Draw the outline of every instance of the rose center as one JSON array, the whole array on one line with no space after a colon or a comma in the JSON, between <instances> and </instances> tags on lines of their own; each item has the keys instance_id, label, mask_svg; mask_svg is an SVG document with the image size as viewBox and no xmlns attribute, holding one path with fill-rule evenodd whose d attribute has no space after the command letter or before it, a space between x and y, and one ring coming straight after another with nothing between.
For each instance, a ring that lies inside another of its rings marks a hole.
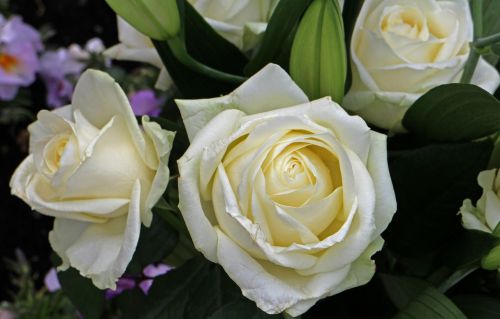
<instances>
[{"instance_id":1,"label":"rose center","mask_svg":"<svg viewBox=\"0 0 500 319\"><path fill-rule=\"evenodd\" d=\"M414 40L416 39L425 40L425 33L422 32L424 28L425 18L417 8L403 8L398 6L389 11L383 18L381 22L381 30L384 32L390 32L406 38Z\"/></svg>"},{"instance_id":2,"label":"rose center","mask_svg":"<svg viewBox=\"0 0 500 319\"><path fill-rule=\"evenodd\" d=\"M294 159L289 160L286 166L285 173L289 179L295 179L297 175L304 172L304 169L300 161L294 158Z\"/></svg>"},{"instance_id":3,"label":"rose center","mask_svg":"<svg viewBox=\"0 0 500 319\"><path fill-rule=\"evenodd\" d=\"M61 165L61 161L69 141L69 135L60 135L53 138L47 145L45 151L45 160L49 168L53 171L57 171Z\"/></svg>"},{"instance_id":4,"label":"rose center","mask_svg":"<svg viewBox=\"0 0 500 319\"><path fill-rule=\"evenodd\" d=\"M18 60L14 57L10 55L6 54L0 53L0 68L9 73L13 72L17 67L18 65Z\"/></svg>"}]
</instances>

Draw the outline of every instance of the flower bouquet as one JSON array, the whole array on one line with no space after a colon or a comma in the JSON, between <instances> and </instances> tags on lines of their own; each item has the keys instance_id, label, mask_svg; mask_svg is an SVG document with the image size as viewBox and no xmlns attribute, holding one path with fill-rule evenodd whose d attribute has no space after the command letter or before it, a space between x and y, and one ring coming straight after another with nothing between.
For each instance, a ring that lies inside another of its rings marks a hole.
<instances>
[{"instance_id":1,"label":"flower bouquet","mask_svg":"<svg viewBox=\"0 0 500 319\"><path fill-rule=\"evenodd\" d=\"M108 59L146 63L158 69L154 87L167 92L160 102L148 90L130 98L109 72L88 69L78 77L75 89L58 81L59 92L69 100L67 106L41 111L29 128L29 154L10 178L11 191L36 211L55 218L48 239L53 250L58 284L83 318L243 318L292 317L319 318L326 312L340 318L495 318L500 312L500 178L498 172L500 165L500 102L493 95L500 84L498 65L500 50L500 2L484 0L295 0L105 0L117 15L119 43L103 51ZM0 97L11 96L34 75L18 72L17 61L29 66L40 47L35 36L29 52L3 38L0 65L10 76L0 86ZM57 65L65 53L61 51L45 58L45 81L64 77ZM63 69L69 74L80 74L84 67L74 62ZM133 101L151 101L138 112ZM62 95L48 96L53 106ZM162 111L148 106L165 103Z\"/></svg>"}]
</instances>

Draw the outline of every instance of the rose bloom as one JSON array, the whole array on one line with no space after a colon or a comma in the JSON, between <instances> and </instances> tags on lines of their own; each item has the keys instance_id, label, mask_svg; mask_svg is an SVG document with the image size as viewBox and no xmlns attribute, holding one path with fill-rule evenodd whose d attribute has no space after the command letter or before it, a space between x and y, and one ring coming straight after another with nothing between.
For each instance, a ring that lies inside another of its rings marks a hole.
<instances>
[{"instance_id":1,"label":"rose bloom","mask_svg":"<svg viewBox=\"0 0 500 319\"><path fill-rule=\"evenodd\" d=\"M475 208L470 199L466 199L460 209L460 213L462 217L462 222L465 228L492 233L498 225L500 221L500 175L498 175L498 169L492 169L480 173L478 177L478 183L483 191L481 198L477 202Z\"/></svg>"},{"instance_id":2,"label":"rose bloom","mask_svg":"<svg viewBox=\"0 0 500 319\"><path fill-rule=\"evenodd\" d=\"M420 96L436 86L459 81L471 49L469 45L473 38L473 25L467 0L448 1L444 0L365 0L354 28L351 45L351 54L353 74L352 86L343 103L345 108L361 116L367 121L379 127L398 131L402 130L401 120L407 110ZM494 92L500 83L500 77L497 71L481 58L471 82L490 92Z\"/></svg>"},{"instance_id":3,"label":"rose bloom","mask_svg":"<svg viewBox=\"0 0 500 319\"><path fill-rule=\"evenodd\" d=\"M180 172L179 185L180 209L195 245L209 260L220 264L241 289L244 295L255 302L259 308L270 314L285 311L294 317L304 313L320 299L366 283L370 280L376 270L371 256L382 247L383 241L380 235L387 226L396 210L395 197L388 169L386 149L386 136L372 131L359 116L350 116L328 97L311 102L283 69L275 65L270 64L229 95L215 99L177 101L192 145L178 162Z\"/></svg>"},{"instance_id":4,"label":"rose bloom","mask_svg":"<svg viewBox=\"0 0 500 319\"><path fill-rule=\"evenodd\" d=\"M39 112L37 121L28 127L30 134L30 154L19 166L12 177L10 184L12 193L22 199L34 209L43 214L55 217L54 226L48 237L53 249L63 259L59 270L75 267L83 276L91 278L96 287L114 289L118 279L124 272L134 253L142 224L149 228L152 220L151 210L165 190L169 179L168 159L174 133L160 129L159 125L143 117L142 128L138 125L126 95L110 76L100 71L90 70L84 73L76 86L71 105L50 112L45 110Z\"/></svg>"}]
</instances>

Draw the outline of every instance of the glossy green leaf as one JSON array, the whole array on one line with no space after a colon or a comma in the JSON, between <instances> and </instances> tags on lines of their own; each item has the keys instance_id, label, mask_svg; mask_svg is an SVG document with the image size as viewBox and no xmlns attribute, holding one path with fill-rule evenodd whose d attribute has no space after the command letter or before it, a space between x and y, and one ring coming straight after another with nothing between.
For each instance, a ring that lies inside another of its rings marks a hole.
<instances>
[{"instance_id":1,"label":"glossy green leaf","mask_svg":"<svg viewBox=\"0 0 500 319\"><path fill-rule=\"evenodd\" d=\"M448 84L434 88L417 100L410 108L407 112L403 120L403 125L411 132L423 138L440 141L457 141L472 140L495 133L500 130L500 102L490 94L484 90L474 85L464 84Z\"/></svg>"},{"instance_id":2,"label":"glossy green leaf","mask_svg":"<svg viewBox=\"0 0 500 319\"><path fill-rule=\"evenodd\" d=\"M500 56L500 43L498 43L491 46L491 48L492 52L498 56Z\"/></svg>"},{"instance_id":3,"label":"glossy green leaf","mask_svg":"<svg viewBox=\"0 0 500 319\"><path fill-rule=\"evenodd\" d=\"M467 230L463 229L451 242L443 256L442 255L444 263L453 269L465 268L471 265L475 265L479 266L482 258L490 252L497 242L497 238L485 232L474 230Z\"/></svg>"},{"instance_id":4,"label":"glossy green leaf","mask_svg":"<svg viewBox=\"0 0 500 319\"><path fill-rule=\"evenodd\" d=\"M73 268L58 273L58 278L64 293L83 316L85 319L96 319L100 318L104 307L104 291L97 288L93 285L90 279L80 276L79 272Z\"/></svg>"},{"instance_id":5,"label":"glossy green leaf","mask_svg":"<svg viewBox=\"0 0 500 319\"><path fill-rule=\"evenodd\" d=\"M429 283L422 280L410 277L397 276L388 274L380 274L380 277L384 286L386 292L393 303L398 309L402 309L406 307L410 302L416 298L428 287L429 287Z\"/></svg>"},{"instance_id":6,"label":"glossy green leaf","mask_svg":"<svg viewBox=\"0 0 500 319\"><path fill-rule=\"evenodd\" d=\"M285 69L288 69L288 58L290 51L292 41L294 37L297 25L304 12L312 0L280 0L269 22L261 44L254 56L245 68L245 74L252 75L269 63L276 63L280 65Z\"/></svg>"},{"instance_id":7,"label":"glossy green leaf","mask_svg":"<svg viewBox=\"0 0 500 319\"><path fill-rule=\"evenodd\" d=\"M428 254L449 244L463 229L460 219L457 213L465 198L477 198L482 193L477 184L477 174L486 168L492 148L492 142L484 142L432 145L412 150L393 152L389 154L389 166L398 205L398 210L384 236L388 246L404 256L419 256L423 254Z\"/></svg>"},{"instance_id":8,"label":"glossy green leaf","mask_svg":"<svg viewBox=\"0 0 500 319\"><path fill-rule=\"evenodd\" d=\"M500 318L500 300L489 296L481 295L460 295L452 298L455 303L461 310L469 319L495 319Z\"/></svg>"},{"instance_id":9,"label":"glossy green leaf","mask_svg":"<svg viewBox=\"0 0 500 319\"><path fill-rule=\"evenodd\" d=\"M500 1L496 0L484 0L483 8L484 12L483 21L483 35L486 36L495 34L500 32L500 19L498 19L498 14L500 11Z\"/></svg>"},{"instance_id":10,"label":"glossy green leaf","mask_svg":"<svg viewBox=\"0 0 500 319\"><path fill-rule=\"evenodd\" d=\"M342 12L343 19L344 25L345 38L346 48L347 61L351 60L350 59L350 50L348 45L351 41L352 33L358 16L364 0L349 0L344 2L344 6ZM352 81L352 74L351 67L350 63L347 63L347 73L345 87L345 92L349 91Z\"/></svg>"},{"instance_id":11,"label":"glossy green leaf","mask_svg":"<svg viewBox=\"0 0 500 319\"><path fill-rule=\"evenodd\" d=\"M247 299L242 298L242 299L232 302L224 306L211 315L208 319L218 319L239 318L252 319L279 318L283 318L279 315L269 315L257 308L253 302Z\"/></svg>"},{"instance_id":12,"label":"glossy green leaf","mask_svg":"<svg viewBox=\"0 0 500 319\"><path fill-rule=\"evenodd\" d=\"M141 231L139 241L131 262L130 263L127 269L127 273L141 273L144 267L150 264L161 262L168 254L172 252L176 245L178 240L178 233L160 217L155 212L151 226L148 228L141 226Z\"/></svg>"},{"instance_id":13,"label":"glossy green leaf","mask_svg":"<svg viewBox=\"0 0 500 319\"><path fill-rule=\"evenodd\" d=\"M227 276L221 267L215 264L208 262L204 257L198 257L177 268L163 276L157 277L149 292L147 299L142 304L138 305L141 315L141 319L159 318L180 319L205 319L214 313L224 305L241 298L241 293L239 289Z\"/></svg>"},{"instance_id":14,"label":"glossy green leaf","mask_svg":"<svg viewBox=\"0 0 500 319\"><path fill-rule=\"evenodd\" d=\"M439 319L468 319L453 302L433 287L428 287L423 291L393 318L397 319Z\"/></svg>"}]
</instances>

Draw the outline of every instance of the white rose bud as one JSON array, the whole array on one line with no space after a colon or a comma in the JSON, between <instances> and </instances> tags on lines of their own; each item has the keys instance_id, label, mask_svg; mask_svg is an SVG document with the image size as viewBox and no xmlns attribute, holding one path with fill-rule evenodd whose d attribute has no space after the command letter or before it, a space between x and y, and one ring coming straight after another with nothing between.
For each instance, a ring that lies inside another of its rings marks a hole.
<instances>
[{"instance_id":1,"label":"white rose bud","mask_svg":"<svg viewBox=\"0 0 500 319\"><path fill-rule=\"evenodd\" d=\"M192 145L178 162L180 173L179 185L180 209L195 245L209 260L220 264L241 289L244 295L255 302L259 308L271 314L285 311L294 317L304 313L320 299L366 283L370 280L376 270L371 256L383 246L380 235L387 226L396 210L395 197L388 169L386 149L386 136L370 130L361 118L349 115L328 97L311 102L281 67L270 64L229 95L208 100L177 100Z\"/></svg>"},{"instance_id":2,"label":"white rose bud","mask_svg":"<svg viewBox=\"0 0 500 319\"><path fill-rule=\"evenodd\" d=\"M83 74L76 87L71 105L50 112L45 110L39 112L37 121L28 127L30 134L30 154L19 166L12 177L10 184L12 193L22 199L34 209L43 214L55 217L54 228L48 236L53 249L62 259L61 270L73 267L80 271L81 275L91 278L94 284L101 289L117 287L115 283L124 272L133 255L139 238L141 223L149 227L152 220L151 210L166 188L169 178L168 159L174 134L164 130L144 116L142 120L142 129L138 124L125 94L110 76L99 71L89 70Z\"/></svg>"},{"instance_id":3,"label":"white rose bud","mask_svg":"<svg viewBox=\"0 0 500 319\"><path fill-rule=\"evenodd\" d=\"M448 1L444 0L366 0L358 17L353 33L351 45L351 54L353 74L352 86L344 100L345 108L360 115L367 121L379 127L399 131L403 130L401 121L407 109L422 95L436 86L459 81L471 49L469 45L473 37L473 25L467 0ZM497 71L481 58L471 82L490 92L494 92L500 83L500 77Z\"/></svg>"},{"instance_id":4,"label":"white rose bud","mask_svg":"<svg viewBox=\"0 0 500 319\"><path fill-rule=\"evenodd\" d=\"M151 64L161 70L156 84L156 88L162 90L166 90L173 84L173 80L171 78L153 44L151 39L138 31L124 20L117 15L118 34L120 43L111 47L104 52L104 55L108 56L109 58L126 61L133 61Z\"/></svg>"},{"instance_id":5,"label":"white rose bud","mask_svg":"<svg viewBox=\"0 0 500 319\"><path fill-rule=\"evenodd\" d=\"M267 24L279 0L203 0L188 0L194 7L219 34L241 50L246 51L251 49L256 45L267 28Z\"/></svg>"},{"instance_id":6,"label":"white rose bud","mask_svg":"<svg viewBox=\"0 0 500 319\"><path fill-rule=\"evenodd\" d=\"M490 170L484 171L478 175L478 183L483 191L481 198L477 202L475 208L469 198L464 201L459 213L462 215L462 221L465 228L469 229L482 231L490 233L494 232L500 221L500 176L498 173L498 169L494 169Z\"/></svg>"}]
</instances>

